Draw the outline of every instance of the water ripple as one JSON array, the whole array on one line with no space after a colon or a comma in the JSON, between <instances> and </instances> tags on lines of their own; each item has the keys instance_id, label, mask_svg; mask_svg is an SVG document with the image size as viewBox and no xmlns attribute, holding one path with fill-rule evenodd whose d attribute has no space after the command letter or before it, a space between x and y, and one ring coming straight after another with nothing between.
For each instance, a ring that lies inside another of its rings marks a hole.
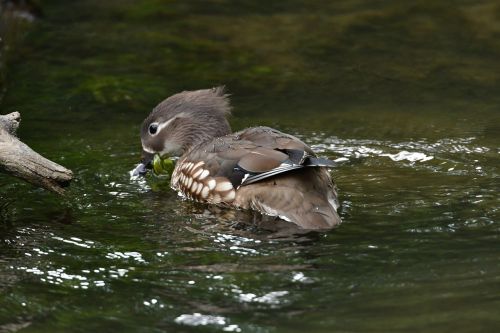
<instances>
[{"instance_id":1,"label":"water ripple","mask_svg":"<svg viewBox=\"0 0 500 333\"><path fill-rule=\"evenodd\" d=\"M335 137L329 137L319 134L307 140L313 142L312 147L316 152L338 155L351 161L357 159L383 157L388 158L394 162L407 162L400 165L413 168L422 167L435 172L441 172L454 175L467 175L471 174L483 176L496 176L498 172L495 168L487 167L481 164L490 165L492 163L484 163L486 159L498 159L495 149L477 144L475 137L459 138L444 138L433 142L423 139L415 141L408 141L398 142L363 139L342 139Z\"/></svg>"},{"instance_id":2,"label":"water ripple","mask_svg":"<svg viewBox=\"0 0 500 333\"><path fill-rule=\"evenodd\" d=\"M191 314L183 314L174 319L174 323L190 326L223 326L222 330L228 332L242 332L238 325L232 324L228 324L228 319L224 317L220 316L208 315L204 315L200 313L195 313Z\"/></svg>"}]
</instances>

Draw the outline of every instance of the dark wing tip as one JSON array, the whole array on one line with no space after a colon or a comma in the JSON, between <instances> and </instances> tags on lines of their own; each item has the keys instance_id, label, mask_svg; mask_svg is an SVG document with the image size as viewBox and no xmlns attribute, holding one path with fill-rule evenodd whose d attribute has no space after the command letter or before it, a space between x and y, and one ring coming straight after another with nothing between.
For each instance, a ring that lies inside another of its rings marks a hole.
<instances>
[{"instance_id":1,"label":"dark wing tip","mask_svg":"<svg viewBox=\"0 0 500 333\"><path fill-rule=\"evenodd\" d=\"M305 166L324 167L328 167L332 168L336 166L336 162L333 161L325 158L311 157L312 156L305 158L304 164Z\"/></svg>"}]
</instances>

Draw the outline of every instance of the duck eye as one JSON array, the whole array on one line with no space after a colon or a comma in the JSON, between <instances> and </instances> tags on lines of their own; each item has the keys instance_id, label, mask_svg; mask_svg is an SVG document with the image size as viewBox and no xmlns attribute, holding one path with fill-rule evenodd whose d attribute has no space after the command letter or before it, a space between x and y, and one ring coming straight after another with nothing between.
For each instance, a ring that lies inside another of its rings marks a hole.
<instances>
[{"instance_id":1,"label":"duck eye","mask_svg":"<svg viewBox=\"0 0 500 333\"><path fill-rule=\"evenodd\" d=\"M149 133L152 135L156 134L158 129L158 124L156 123L152 123L151 125L150 123L149 129Z\"/></svg>"}]
</instances>

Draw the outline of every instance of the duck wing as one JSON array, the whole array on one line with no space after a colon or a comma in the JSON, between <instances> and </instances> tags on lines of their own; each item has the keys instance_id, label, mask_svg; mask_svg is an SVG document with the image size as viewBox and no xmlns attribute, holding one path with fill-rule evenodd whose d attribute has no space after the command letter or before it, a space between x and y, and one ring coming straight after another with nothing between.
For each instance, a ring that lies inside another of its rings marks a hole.
<instances>
[{"instance_id":1,"label":"duck wing","mask_svg":"<svg viewBox=\"0 0 500 333\"><path fill-rule=\"evenodd\" d=\"M203 202L228 205L239 208L256 210L268 215L277 216L307 229L328 229L340 223L340 218L337 213L338 203L335 187L325 167L334 167L334 162L316 156L310 148L297 138L266 127L256 127L215 139L210 142L202 144L183 156L177 165L170 184L189 198Z\"/></svg>"},{"instance_id":2,"label":"duck wing","mask_svg":"<svg viewBox=\"0 0 500 333\"><path fill-rule=\"evenodd\" d=\"M187 158L194 161L199 160L204 160L211 175L228 178L235 189L247 185L284 173L303 168L312 167L334 167L336 163L328 159L317 157L310 147L297 138L268 127L256 127L247 129L213 141L196 150Z\"/></svg>"}]
</instances>

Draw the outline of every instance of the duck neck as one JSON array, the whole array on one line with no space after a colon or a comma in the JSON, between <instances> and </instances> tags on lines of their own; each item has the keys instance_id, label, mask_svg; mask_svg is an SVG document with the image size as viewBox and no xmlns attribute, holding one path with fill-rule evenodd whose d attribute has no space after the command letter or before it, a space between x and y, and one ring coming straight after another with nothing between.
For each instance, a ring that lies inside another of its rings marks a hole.
<instances>
[{"instance_id":1,"label":"duck neck","mask_svg":"<svg viewBox=\"0 0 500 333\"><path fill-rule=\"evenodd\" d=\"M187 134L184 147L183 146L184 154L192 150L196 147L202 144L210 141L216 138L225 136L232 133L230 126L227 120L223 117L220 119L213 119L214 121L205 122L203 123L194 124Z\"/></svg>"}]
</instances>

